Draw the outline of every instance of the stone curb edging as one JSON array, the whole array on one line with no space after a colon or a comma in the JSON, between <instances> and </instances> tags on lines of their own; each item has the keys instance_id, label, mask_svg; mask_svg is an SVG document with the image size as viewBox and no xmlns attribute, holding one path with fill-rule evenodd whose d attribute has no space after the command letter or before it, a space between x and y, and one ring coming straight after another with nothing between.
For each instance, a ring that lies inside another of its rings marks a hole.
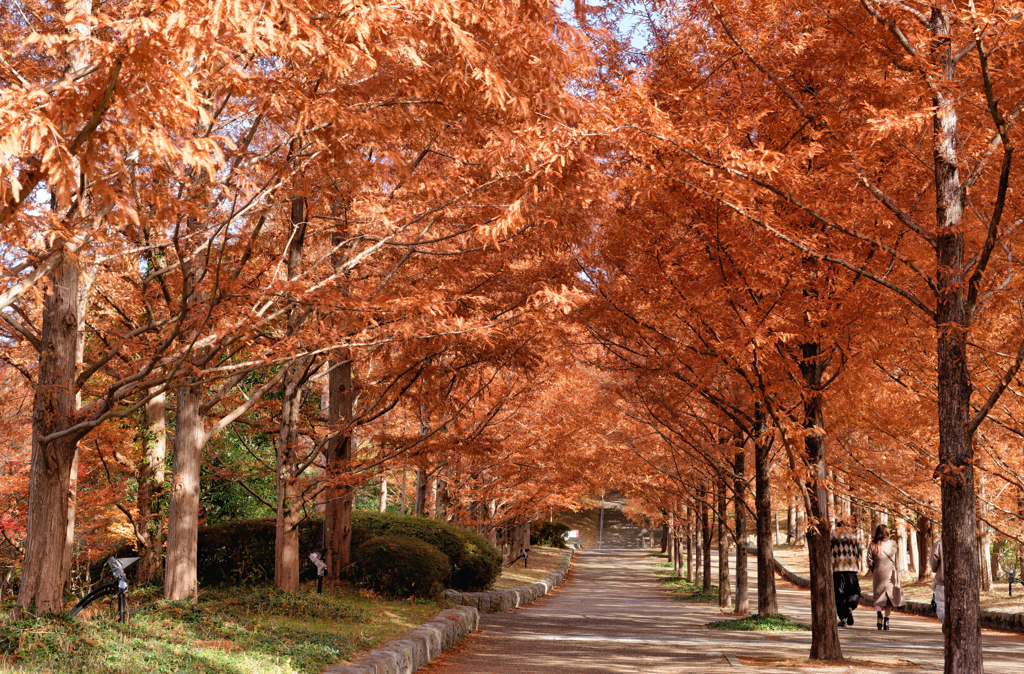
<instances>
[{"instance_id":1,"label":"stone curb edging","mask_svg":"<svg viewBox=\"0 0 1024 674\"><path fill-rule=\"evenodd\" d=\"M337 664L326 666L323 674L411 674L438 656L442 651L454 645L466 634L477 629L479 622L479 612L472 607L458 606L440 612L429 621L416 627L394 640L360 658L352 665Z\"/></svg>"},{"instance_id":2,"label":"stone curb edging","mask_svg":"<svg viewBox=\"0 0 1024 674\"><path fill-rule=\"evenodd\" d=\"M467 606L475 608L481 613L499 613L508 612L531 603L562 583L568 572L574 550L570 548L556 571L540 581L508 590L498 590L487 592L461 592L454 590L447 590L444 594L445 599L458 606Z\"/></svg>"},{"instance_id":3,"label":"stone curb edging","mask_svg":"<svg viewBox=\"0 0 1024 674\"><path fill-rule=\"evenodd\" d=\"M323 670L324 674L411 674L434 659L444 650L456 644L462 637L478 628L479 614L510 611L534 601L562 583L567 574L574 551L570 549L556 571L540 581L511 590L465 593L449 589L442 596L456 606L440 612L428 622L418 626L366 655L359 657L355 663L329 665Z\"/></svg>"},{"instance_id":4,"label":"stone curb edging","mask_svg":"<svg viewBox=\"0 0 1024 674\"><path fill-rule=\"evenodd\" d=\"M981 609L981 627L992 629L1017 632L1024 632L1024 613L1000 611L991 609ZM906 600L903 606L897 607L895 611L907 614L937 618L935 610L929 602ZM810 582L809 578L796 574L781 564L777 558L773 558L775 568L778 574L793 584L805 589L810 589ZM860 605L864 606L873 607L875 597L871 592L861 592ZM748 552L756 555L756 548L748 548Z\"/></svg>"}]
</instances>

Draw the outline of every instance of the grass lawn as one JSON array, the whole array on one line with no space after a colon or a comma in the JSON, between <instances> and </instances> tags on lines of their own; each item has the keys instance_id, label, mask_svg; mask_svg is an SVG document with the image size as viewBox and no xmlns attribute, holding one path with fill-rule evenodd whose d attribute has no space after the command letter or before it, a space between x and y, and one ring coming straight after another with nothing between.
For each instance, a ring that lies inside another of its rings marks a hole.
<instances>
[{"instance_id":1,"label":"grass lawn","mask_svg":"<svg viewBox=\"0 0 1024 674\"><path fill-rule=\"evenodd\" d=\"M491 589L498 590L512 589L536 582L556 571L567 553L567 550L542 546L531 546L529 556L528 567L524 566L523 560L519 560L511 567L503 567L501 576L496 580Z\"/></svg>"},{"instance_id":2,"label":"grass lawn","mask_svg":"<svg viewBox=\"0 0 1024 674\"><path fill-rule=\"evenodd\" d=\"M702 592L702 586L686 581L684 577L680 577L669 571L656 571L658 582L672 593L674 599L683 601L702 602L718 602L718 586L712 583L710 592L706 593Z\"/></svg>"},{"instance_id":3,"label":"grass lawn","mask_svg":"<svg viewBox=\"0 0 1024 674\"><path fill-rule=\"evenodd\" d=\"M793 621L781 614L770 614L766 615L753 615L738 619L713 622L706 625L707 629L737 631L760 631L771 632L794 631L810 631L809 627Z\"/></svg>"},{"instance_id":4,"label":"grass lawn","mask_svg":"<svg viewBox=\"0 0 1024 674\"><path fill-rule=\"evenodd\" d=\"M33 618L0 626L0 671L73 674L208 672L231 674L319 673L325 667L382 644L432 617L442 608L432 601L388 601L345 587L327 589L321 597L310 587L293 596L266 587L203 589L198 605L158 599L159 590L138 590L130 593L131 622L125 626L116 623L116 605L110 600L99 600L75 618ZM10 601L1 610L10 611Z\"/></svg>"}]
</instances>

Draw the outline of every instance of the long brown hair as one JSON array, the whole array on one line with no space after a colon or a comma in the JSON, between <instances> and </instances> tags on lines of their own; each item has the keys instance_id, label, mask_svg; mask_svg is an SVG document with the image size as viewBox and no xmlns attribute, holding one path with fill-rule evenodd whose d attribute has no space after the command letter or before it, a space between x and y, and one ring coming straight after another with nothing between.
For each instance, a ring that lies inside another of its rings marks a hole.
<instances>
[{"instance_id":1,"label":"long brown hair","mask_svg":"<svg viewBox=\"0 0 1024 674\"><path fill-rule=\"evenodd\" d=\"M889 539L890 535L889 529L886 524L882 523L877 525L874 534L872 541L876 544Z\"/></svg>"}]
</instances>

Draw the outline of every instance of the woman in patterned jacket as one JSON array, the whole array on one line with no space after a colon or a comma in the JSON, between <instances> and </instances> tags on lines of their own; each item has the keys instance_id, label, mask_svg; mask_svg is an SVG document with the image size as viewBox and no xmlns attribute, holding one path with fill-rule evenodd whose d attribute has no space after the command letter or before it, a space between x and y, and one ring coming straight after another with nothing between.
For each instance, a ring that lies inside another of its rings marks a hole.
<instances>
[{"instance_id":1,"label":"woman in patterned jacket","mask_svg":"<svg viewBox=\"0 0 1024 674\"><path fill-rule=\"evenodd\" d=\"M839 626L854 625L854 619L852 611L858 606L860 595L860 589L858 577L861 555L861 546L853 530L845 526L842 521L837 521L831 536L831 549L833 568L833 577L837 611L839 619Z\"/></svg>"}]
</instances>

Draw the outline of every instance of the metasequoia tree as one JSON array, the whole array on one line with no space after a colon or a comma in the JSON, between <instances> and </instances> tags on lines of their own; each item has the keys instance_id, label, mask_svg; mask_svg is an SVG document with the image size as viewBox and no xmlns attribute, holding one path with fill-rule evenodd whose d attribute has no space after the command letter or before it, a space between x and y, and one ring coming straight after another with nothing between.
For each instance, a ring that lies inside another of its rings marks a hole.
<instances>
[{"instance_id":1,"label":"metasequoia tree","mask_svg":"<svg viewBox=\"0 0 1024 674\"><path fill-rule=\"evenodd\" d=\"M654 83L660 101L688 101L668 115L656 110L638 132L653 140L650 153L678 152L687 167L679 181L691 194L713 201L821 264L843 269L875 285L881 298L918 313L934 327L934 346L942 520L949 622L945 662L946 672L981 672L975 514L974 437L1024 361L1017 306L1010 300L1018 282L1013 267L1018 227L1003 216L1014 208L1013 140L1022 106L1015 43L1021 15L1003 6L961 8L934 3L913 6L864 0L860 3L695 3L667 17L665 30L672 35L671 68L676 77ZM923 156L910 148L924 144L931 150Z\"/></svg>"},{"instance_id":2,"label":"metasequoia tree","mask_svg":"<svg viewBox=\"0 0 1024 674\"><path fill-rule=\"evenodd\" d=\"M31 527L21 605L56 610L61 570L48 571L47 560L64 558L58 531L67 529L64 509L76 441L113 416L126 416L175 387L177 428L168 549L186 558L170 560L169 596L191 595L199 461L204 442L256 401L225 411L212 429L203 429L206 413L231 401L230 390L248 373L298 357L287 338L270 348L285 317L320 300L347 273L385 251L360 301L374 303L393 316L426 316L448 300L410 282L396 284L406 293L380 294L407 262L447 241L446 255L511 238L541 223L529 213L571 168L576 140L562 126L575 105L559 86L573 67L572 34L547 4L498 4L490 8L418 2L352 14L329 6L243 3L224 13L202 4L185 7L130 3L95 13L86 1L62 19L37 19L48 10L5 16L3 38L15 57L5 64L2 135L9 159L1 175L7 263L3 307L24 299L21 318L5 311L5 323L28 343L34 340L30 290L45 277L76 285L80 274L59 272L62 264L92 269L95 260L144 268L144 279L129 286L135 298L116 300L123 331L85 371L90 375L119 366L122 374L84 418L74 418L75 343L82 330L78 320L65 320L63 333L46 320L38 335L64 340L60 348L41 345L37 392L61 391L36 436L57 460L33 472L34 495L29 513L48 512L53 525ZM333 203L311 203L310 210L338 218L335 193L361 194L351 208L356 226L333 237L299 279L279 275L282 262L264 242L299 171L310 177L301 188ZM348 348L414 337L408 322L396 321L383 333L370 334L383 323L368 312L353 323L349 315L319 340L302 340L300 349L344 354ZM44 315L67 316L82 292L46 284ZM447 314L429 331L466 331L480 328ZM116 362L137 348L145 355L136 365ZM67 54L70 68L41 56ZM77 176L89 176L87 200ZM54 194L49 212L39 194ZM349 262L332 266L344 248Z\"/></svg>"}]
</instances>

